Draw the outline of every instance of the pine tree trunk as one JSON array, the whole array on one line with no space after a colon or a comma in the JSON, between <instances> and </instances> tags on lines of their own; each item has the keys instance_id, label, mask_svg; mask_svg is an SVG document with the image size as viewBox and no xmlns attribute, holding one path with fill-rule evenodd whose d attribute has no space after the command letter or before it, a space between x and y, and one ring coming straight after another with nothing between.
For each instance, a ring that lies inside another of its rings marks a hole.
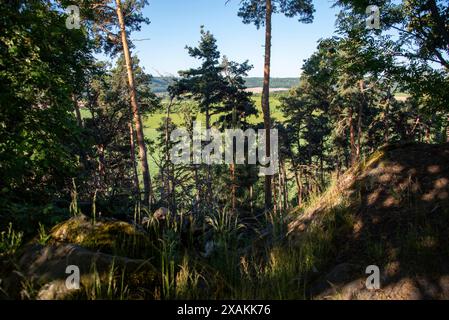
<instances>
[{"instance_id":1,"label":"pine tree trunk","mask_svg":"<svg viewBox=\"0 0 449 320\"><path fill-rule=\"evenodd\" d=\"M266 0L266 18L265 25L266 29L265 36L265 51L264 72L264 76L262 98L262 107L264 122L264 127L266 131L266 156L269 157L271 153L270 138L271 121L270 116L269 96L270 84L270 74L271 52L271 35L272 27L271 23L272 13L272 5L271 0ZM270 210L272 207L272 200L271 181L272 177L268 175L265 175L265 210Z\"/></svg>"},{"instance_id":2,"label":"pine tree trunk","mask_svg":"<svg viewBox=\"0 0 449 320\"><path fill-rule=\"evenodd\" d=\"M130 143L130 154L133 167L133 175L135 190L136 197L140 197L140 187L138 173L136 162L135 153L135 142L134 144L135 138L135 134L134 129L131 122L129 122Z\"/></svg>"},{"instance_id":3,"label":"pine tree trunk","mask_svg":"<svg viewBox=\"0 0 449 320\"><path fill-rule=\"evenodd\" d=\"M136 133L137 142L139 150L139 154L143 179L144 189L144 200L143 198L144 205L150 206L151 192L151 184L149 168L148 164L146 147L144 139L143 127L138 103L136 90L134 82L134 75L132 67L132 63L127 37L124 18L121 7L121 0L116 0L116 11L119 22L121 34L121 39L126 65L128 78L128 82L130 94L131 105Z\"/></svg>"}]
</instances>

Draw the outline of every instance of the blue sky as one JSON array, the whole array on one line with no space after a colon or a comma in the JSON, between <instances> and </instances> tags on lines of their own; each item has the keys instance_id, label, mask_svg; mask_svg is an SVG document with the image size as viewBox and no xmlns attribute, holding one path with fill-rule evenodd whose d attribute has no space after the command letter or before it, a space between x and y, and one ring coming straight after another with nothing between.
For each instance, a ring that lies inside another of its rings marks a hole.
<instances>
[{"instance_id":1,"label":"blue sky","mask_svg":"<svg viewBox=\"0 0 449 320\"><path fill-rule=\"evenodd\" d=\"M150 39L135 42L136 47L132 53L137 53L146 71L154 75L177 75L177 71L198 65L196 61L188 56L185 45L194 46L198 43L200 36L200 26L203 25L214 34L220 51L234 61L242 62L248 59L254 67L249 76L259 77L263 76L263 53L264 31L261 27L258 31L254 25L245 25L237 15L240 0L232 0L225 6L225 0L149 0L149 4L144 10L144 15L151 20L151 24L143 26L142 31L131 34L131 39ZM334 31L335 16L338 9L331 9L332 1L326 0L315 0L315 21L311 24L301 24L294 18L287 18L282 15L273 16L272 77L298 77L300 73L302 62L314 52L318 40L332 35Z\"/></svg>"}]
</instances>

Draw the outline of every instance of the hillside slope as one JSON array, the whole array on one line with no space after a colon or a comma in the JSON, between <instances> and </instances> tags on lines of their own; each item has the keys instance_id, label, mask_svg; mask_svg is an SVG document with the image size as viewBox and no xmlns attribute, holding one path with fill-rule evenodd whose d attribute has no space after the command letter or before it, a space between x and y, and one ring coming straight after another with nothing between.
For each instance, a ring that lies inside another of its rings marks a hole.
<instances>
[{"instance_id":1,"label":"hillside slope","mask_svg":"<svg viewBox=\"0 0 449 320\"><path fill-rule=\"evenodd\" d=\"M343 175L307 209L289 224L289 237L299 244L315 234L315 239L323 239L321 255L317 260L321 261L310 289L311 297L318 299L449 299L449 144L435 145L412 143L385 147L373 154L366 162L358 164ZM380 290L367 290L365 283L368 276L365 272L368 265L377 265L380 269Z\"/></svg>"}]
</instances>

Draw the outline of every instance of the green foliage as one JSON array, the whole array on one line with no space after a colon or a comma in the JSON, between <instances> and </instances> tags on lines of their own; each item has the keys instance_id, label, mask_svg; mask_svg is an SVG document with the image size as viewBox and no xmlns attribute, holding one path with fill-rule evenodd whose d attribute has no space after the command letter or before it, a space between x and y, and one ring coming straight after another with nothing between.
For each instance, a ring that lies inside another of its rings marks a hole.
<instances>
[{"instance_id":1,"label":"green foliage","mask_svg":"<svg viewBox=\"0 0 449 320\"><path fill-rule=\"evenodd\" d=\"M219 65L220 52L218 50L215 37L209 31L205 31L203 27L201 29L201 39L197 47L186 47L190 56L201 61L201 66L196 69L191 69L179 72L182 78L175 80L174 84L168 89L172 97L188 94L197 101L199 106L200 111L206 113L206 119L214 112L214 104L220 103L224 96L222 91L225 87L225 82L222 75L223 67Z\"/></svg>"},{"instance_id":2,"label":"green foliage","mask_svg":"<svg viewBox=\"0 0 449 320\"><path fill-rule=\"evenodd\" d=\"M298 22L311 23L313 20L314 7L311 0L272 0L272 13L281 13L288 17L298 17ZM254 23L258 29L265 24L266 8L266 0L242 0L238 14L245 24Z\"/></svg>"},{"instance_id":3,"label":"green foliage","mask_svg":"<svg viewBox=\"0 0 449 320\"><path fill-rule=\"evenodd\" d=\"M76 157L80 146L80 131L76 124L73 114L72 94L82 82L88 65L91 61L90 44L82 30L68 30L65 26L65 20L58 10L45 1L12 1L0 3L0 10L5 13L0 19L0 27L2 31L0 38L0 163L0 191L3 197L12 193L16 199L31 201L48 201L48 197L59 193L65 186L69 178L75 175L78 162Z\"/></svg>"},{"instance_id":4,"label":"green foliage","mask_svg":"<svg viewBox=\"0 0 449 320\"><path fill-rule=\"evenodd\" d=\"M116 0L83 0L76 3L80 10L80 14L83 18L83 23L98 52L103 49L105 53L115 56L121 53L122 49L118 18L116 12ZM128 36L134 31L140 31L142 24L150 24L149 19L143 16L142 11L144 7L148 4L148 0L120 0L121 8L126 24L126 29ZM63 7L74 4L69 0L58 0ZM128 38L129 46L132 47L132 43Z\"/></svg>"}]
</instances>

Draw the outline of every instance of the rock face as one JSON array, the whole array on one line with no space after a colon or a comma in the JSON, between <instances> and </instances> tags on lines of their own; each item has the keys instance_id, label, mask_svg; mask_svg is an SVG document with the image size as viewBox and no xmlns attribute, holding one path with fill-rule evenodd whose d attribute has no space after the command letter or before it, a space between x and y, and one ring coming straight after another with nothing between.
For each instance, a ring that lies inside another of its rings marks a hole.
<instances>
[{"instance_id":1,"label":"rock face","mask_svg":"<svg viewBox=\"0 0 449 320\"><path fill-rule=\"evenodd\" d=\"M151 249L151 241L143 231L130 224L121 221L111 220L104 220L93 223L85 216L78 216L56 226L51 232L51 239L47 245L31 244L25 247L18 261L18 272L13 273L5 281L5 291L13 293L13 298L66 299L75 296L87 288L100 284L108 284L111 280L111 275L118 275L126 279L126 283L131 286L142 282L156 284L159 280L159 274L151 263L151 259L131 259L124 254L119 256L115 252L127 252L131 254L138 249ZM66 285L66 280L72 272L66 272L68 266L75 266L79 269L80 277L80 290L69 289ZM33 288L35 296L29 298L29 292L23 291L24 285ZM119 238L122 244L118 246Z\"/></svg>"},{"instance_id":2,"label":"rock face","mask_svg":"<svg viewBox=\"0 0 449 320\"><path fill-rule=\"evenodd\" d=\"M387 146L375 153L365 161L359 163L345 173L312 205L294 219L289 226L289 237L300 246L302 240L314 233L326 233L326 257L319 257L323 263L318 269L326 271L319 275L312 287L310 295L318 299L443 299L449 298L449 239L447 235L449 231L449 144L434 145L415 143ZM368 276L364 271L368 265L377 265L380 271L380 290L367 290L365 283Z\"/></svg>"},{"instance_id":3,"label":"rock face","mask_svg":"<svg viewBox=\"0 0 449 320\"><path fill-rule=\"evenodd\" d=\"M380 276L380 289L368 289L366 285L366 276L362 276L363 267L345 263L336 266L332 271L323 278L317 281L312 287L311 292L315 299L328 300L326 299L353 300L411 300L440 299L445 300L449 299L449 276L444 275L437 278L423 275L405 276L391 278L384 271Z\"/></svg>"}]
</instances>

